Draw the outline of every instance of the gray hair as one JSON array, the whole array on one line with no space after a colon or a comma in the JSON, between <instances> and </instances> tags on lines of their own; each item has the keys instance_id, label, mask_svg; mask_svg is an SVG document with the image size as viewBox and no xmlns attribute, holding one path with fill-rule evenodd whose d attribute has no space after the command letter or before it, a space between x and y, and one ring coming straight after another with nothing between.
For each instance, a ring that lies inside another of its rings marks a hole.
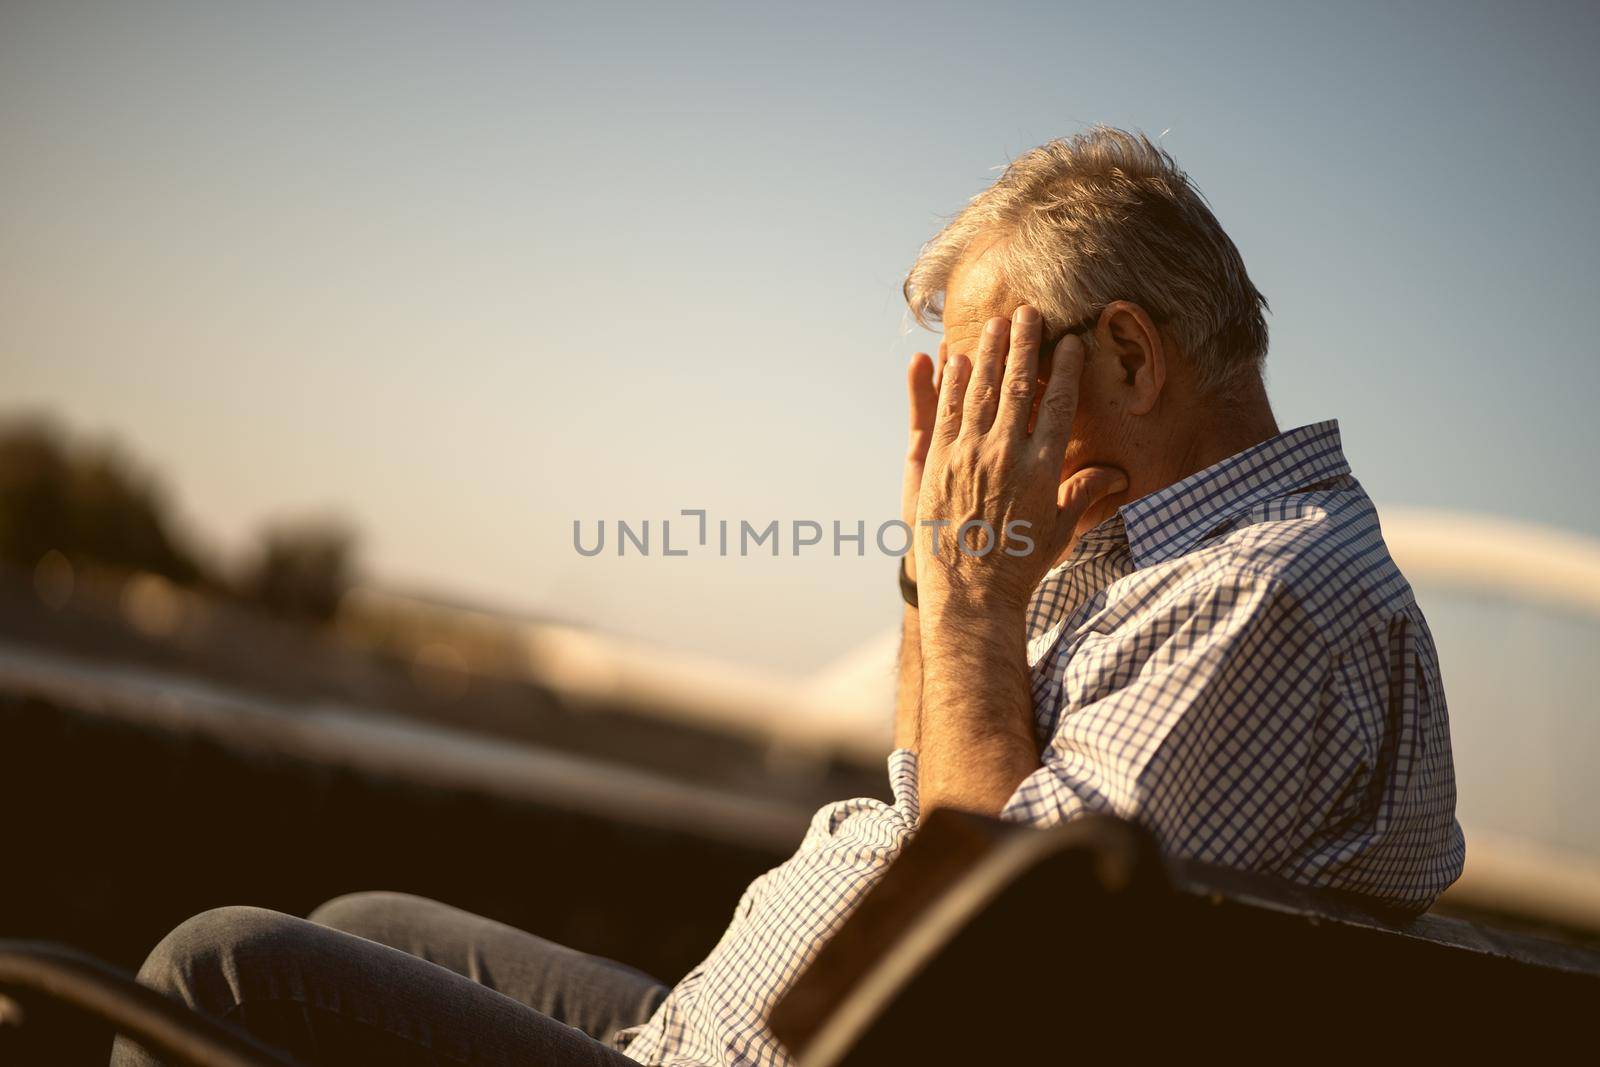
<instances>
[{"instance_id":1,"label":"gray hair","mask_svg":"<svg viewBox=\"0 0 1600 1067\"><path fill-rule=\"evenodd\" d=\"M1137 303L1169 332L1192 364L1202 388L1222 392L1253 371L1259 373L1267 351L1266 300L1250 280L1238 250L1217 221L1205 199L1170 155L1143 135L1099 125L1087 131L1039 146L1010 163L996 182L978 195L921 251L904 282L905 301L920 325L932 329L941 321L945 291L952 274L968 251L993 241L1001 273L1012 295L1038 308L1049 332L1062 330L1118 299Z\"/></svg>"}]
</instances>

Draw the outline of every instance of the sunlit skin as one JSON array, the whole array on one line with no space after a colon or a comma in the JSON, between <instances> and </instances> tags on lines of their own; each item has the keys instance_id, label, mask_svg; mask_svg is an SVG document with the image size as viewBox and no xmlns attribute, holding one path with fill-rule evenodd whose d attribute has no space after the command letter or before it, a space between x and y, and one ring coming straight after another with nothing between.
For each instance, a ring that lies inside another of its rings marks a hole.
<instances>
[{"instance_id":1,"label":"sunlit skin","mask_svg":"<svg viewBox=\"0 0 1600 1067\"><path fill-rule=\"evenodd\" d=\"M901 502L905 521L986 518L997 531L1012 520L1026 520L1037 549L1023 558L996 551L979 558L956 552L951 530L944 530L937 556L932 551L934 530L922 526L908 567L917 577L920 609L905 609L896 726L896 744L918 750L922 811L945 805L993 814L1038 765L1025 646L1027 597L1049 568L1070 551L1073 539L1107 519L1119 507L1275 435L1277 428L1259 377L1236 389L1225 404L1197 387L1181 351L1143 308L1126 300L1109 303L1093 326L1094 356L1076 336L1064 337L1051 353L1040 352L1044 330L1037 313L1009 293L990 247L976 250L953 273L945 295L944 334L937 360L919 352L909 366L910 435Z\"/></svg>"}]
</instances>

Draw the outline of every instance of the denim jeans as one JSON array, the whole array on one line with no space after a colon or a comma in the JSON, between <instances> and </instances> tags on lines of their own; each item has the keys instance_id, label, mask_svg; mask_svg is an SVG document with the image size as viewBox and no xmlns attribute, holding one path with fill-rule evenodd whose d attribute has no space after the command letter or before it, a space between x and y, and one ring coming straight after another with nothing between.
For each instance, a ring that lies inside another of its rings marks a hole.
<instances>
[{"instance_id":1,"label":"denim jeans","mask_svg":"<svg viewBox=\"0 0 1600 1067\"><path fill-rule=\"evenodd\" d=\"M228 907L202 913L180 925L157 946L141 968L139 980L199 1010L237 1023L263 1041L311 1064L480 1065L543 1067L632 1064L613 1045L615 1031L646 1020L668 992L665 986L634 968L560 946L511 927L423 898L394 893L360 893L331 900L305 920L258 908ZM111 1056L114 1067L157 1063L138 1045L119 1037Z\"/></svg>"}]
</instances>

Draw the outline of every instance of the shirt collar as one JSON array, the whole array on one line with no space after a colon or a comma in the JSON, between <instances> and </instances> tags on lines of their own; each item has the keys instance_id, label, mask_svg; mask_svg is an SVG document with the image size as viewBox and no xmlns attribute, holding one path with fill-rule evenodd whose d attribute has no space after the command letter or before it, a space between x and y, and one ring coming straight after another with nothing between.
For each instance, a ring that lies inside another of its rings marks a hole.
<instances>
[{"instance_id":1,"label":"shirt collar","mask_svg":"<svg viewBox=\"0 0 1600 1067\"><path fill-rule=\"evenodd\" d=\"M1306 486L1351 473L1343 452L1337 419L1295 428L1225 459L1163 489L1126 504L1086 538L1103 530L1114 532L1113 524L1120 518L1136 569L1158 564L1185 554L1211 533L1254 506Z\"/></svg>"}]
</instances>

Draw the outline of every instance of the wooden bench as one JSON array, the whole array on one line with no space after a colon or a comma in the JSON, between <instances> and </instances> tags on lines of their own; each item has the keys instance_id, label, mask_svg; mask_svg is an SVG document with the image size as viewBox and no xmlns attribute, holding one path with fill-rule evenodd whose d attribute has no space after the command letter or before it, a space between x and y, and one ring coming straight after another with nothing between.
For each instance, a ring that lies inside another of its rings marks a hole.
<instances>
[{"instance_id":1,"label":"wooden bench","mask_svg":"<svg viewBox=\"0 0 1600 1067\"><path fill-rule=\"evenodd\" d=\"M1080 1061L1085 1055L1145 1062L1156 1056L1214 1055L1234 1061L1292 1062L1351 1056L1387 1061L1403 1055L1436 1058L1513 1047L1524 1057L1541 1049L1561 1050L1560 1059L1593 1059L1591 1020L1600 1006L1600 953L1580 946L1524 937L1449 918L1395 914L1348 896L1317 892L1280 880L1161 856L1148 834L1127 822L1099 815L1046 831L943 810L930 814L922 829L777 1007L770 1022L802 1067L904 1064L997 1064Z\"/></svg>"}]
</instances>

